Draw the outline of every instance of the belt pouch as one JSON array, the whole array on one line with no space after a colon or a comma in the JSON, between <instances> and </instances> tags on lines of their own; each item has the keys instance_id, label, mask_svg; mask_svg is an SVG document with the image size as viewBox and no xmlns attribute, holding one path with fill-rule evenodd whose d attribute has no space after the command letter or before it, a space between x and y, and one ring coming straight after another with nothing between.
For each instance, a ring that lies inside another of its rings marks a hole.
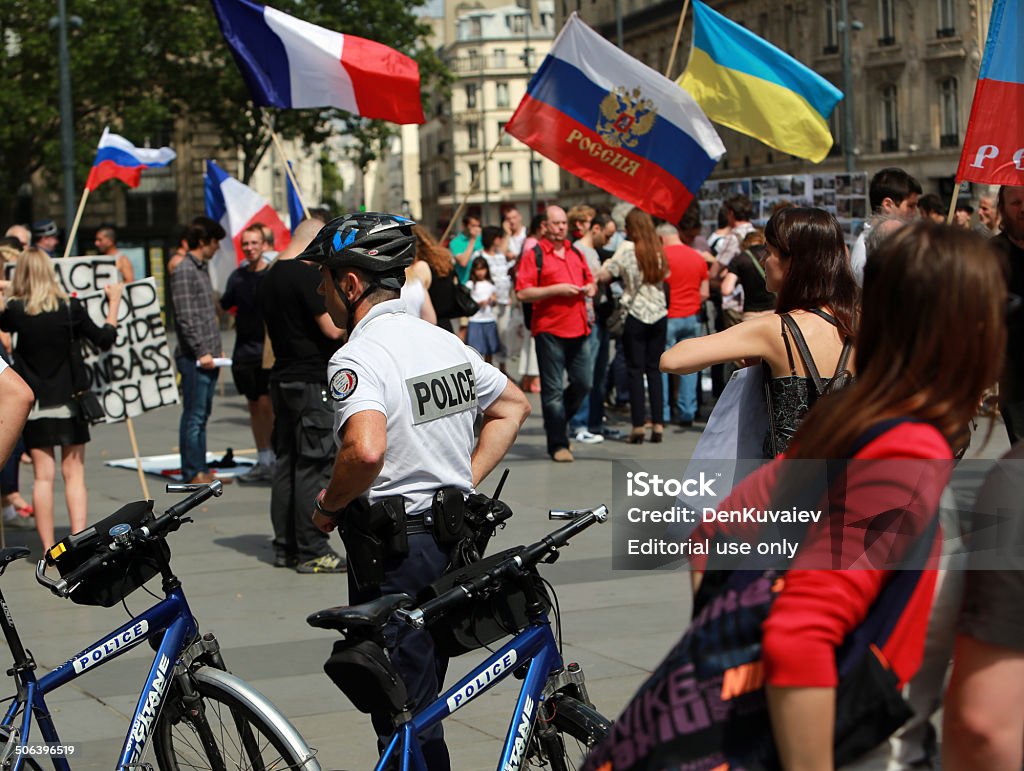
<instances>
[{"instance_id":1,"label":"belt pouch","mask_svg":"<svg viewBox=\"0 0 1024 771\"><path fill-rule=\"evenodd\" d=\"M436 490L432 502L433 534L436 542L442 546L449 546L461 540L465 535L465 501L462 491L455 487L446 487Z\"/></svg>"}]
</instances>

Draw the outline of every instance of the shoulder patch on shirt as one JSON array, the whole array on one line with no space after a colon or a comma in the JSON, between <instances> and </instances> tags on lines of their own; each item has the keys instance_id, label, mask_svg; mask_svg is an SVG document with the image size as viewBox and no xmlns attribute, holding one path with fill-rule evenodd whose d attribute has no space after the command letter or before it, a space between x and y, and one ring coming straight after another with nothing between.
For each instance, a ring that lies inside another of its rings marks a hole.
<instances>
[{"instance_id":1,"label":"shoulder patch on shirt","mask_svg":"<svg viewBox=\"0 0 1024 771\"><path fill-rule=\"evenodd\" d=\"M353 370L345 368L338 371L333 375L330 384L330 393L332 398L336 401L344 401L355 391L358 384L358 379L356 374Z\"/></svg>"},{"instance_id":2,"label":"shoulder patch on shirt","mask_svg":"<svg viewBox=\"0 0 1024 771\"><path fill-rule=\"evenodd\" d=\"M477 407L476 383L475 375L471 364L465 363L446 369L410 378L406 380L413 417L412 423L417 425Z\"/></svg>"}]
</instances>

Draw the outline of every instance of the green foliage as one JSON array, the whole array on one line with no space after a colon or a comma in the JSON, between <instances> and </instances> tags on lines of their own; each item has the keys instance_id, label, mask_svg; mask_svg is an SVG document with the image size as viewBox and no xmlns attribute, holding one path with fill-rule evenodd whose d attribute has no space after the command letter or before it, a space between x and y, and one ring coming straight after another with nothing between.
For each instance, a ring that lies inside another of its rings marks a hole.
<instances>
[{"instance_id":1,"label":"green foliage","mask_svg":"<svg viewBox=\"0 0 1024 771\"><path fill-rule=\"evenodd\" d=\"M83 182L104 124L138 142L147 137L169 142L167 130L174 118L181 115L219 135L223 148L241 148L244 158L243 181L248 181L272 141L261 109L253 105L209 4L206 0L68 0L68 13L83 18L81 29L68 29L79 185ZM16 191L42 168L49 182L56 186L60 169L60 135L56 32L47 26L56 9L54 0L5 0L0 3L0 205L0 222L6 221ZM381 42L411 55L419 62L424 94L451 81L436 52L425 45L430 30L412 12L424 0L274 0L273 7L328 28ZM361 120L339 110L270 110L273 124L281 136L312 144L338 133L352 134L359 144L356 160L364 169L396 127L379 121Z\"/></svg>"}]
</instances>

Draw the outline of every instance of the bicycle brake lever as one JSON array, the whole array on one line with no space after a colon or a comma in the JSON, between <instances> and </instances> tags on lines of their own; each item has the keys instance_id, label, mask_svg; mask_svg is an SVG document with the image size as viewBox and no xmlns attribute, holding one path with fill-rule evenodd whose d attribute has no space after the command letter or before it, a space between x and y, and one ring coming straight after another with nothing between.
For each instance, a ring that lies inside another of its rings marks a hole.
<instances>
[{"instance_id":1,"label":"bicycle brake lever","mask_svg":"<svg viewBox=\"0 0 1024 771\"><path fill-rule=\"evenodd\" d=\"M560 550L556 549L551 549L548 553L540 562L547 564L553 564L559 559L560 555Z\"/></svg>"}]
</instances>

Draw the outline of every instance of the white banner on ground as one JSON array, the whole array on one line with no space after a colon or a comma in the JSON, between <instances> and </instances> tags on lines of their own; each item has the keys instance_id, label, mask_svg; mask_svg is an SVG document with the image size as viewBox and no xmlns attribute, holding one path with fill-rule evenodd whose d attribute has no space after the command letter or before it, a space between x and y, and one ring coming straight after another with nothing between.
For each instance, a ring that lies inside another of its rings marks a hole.
<instances>
[{"instance_id":1,"label":"white banner on ground","mask_svg":"<svg viewBox=\"0 0 1024 771\"><path fill-rule=\"evenodd\" d=\"M95 292L110 284L121 281L121 277L116 265L116 258L105 256L58 258L51 261L58 278L68 295L77 296ZM8 263L5 267L6 280L13 280L16 264Z\"/></svg>"},{"instance_id":2,"label":"white banner on ground","mask_svg":"<svg viewBox=\"0 0 1024 771\"><path fill-rule=\"evenodd\" d=\"M178 402L175 367L170 353L154 279L148 278L125 285L119 312L117 341L108 353L100 351L87 340L83 340L83 351L92 389L100 398L110 423ZM108 306L105 294L79 295L93 321L99 325L104 323Z\"/></svg>"}]
</instances>

